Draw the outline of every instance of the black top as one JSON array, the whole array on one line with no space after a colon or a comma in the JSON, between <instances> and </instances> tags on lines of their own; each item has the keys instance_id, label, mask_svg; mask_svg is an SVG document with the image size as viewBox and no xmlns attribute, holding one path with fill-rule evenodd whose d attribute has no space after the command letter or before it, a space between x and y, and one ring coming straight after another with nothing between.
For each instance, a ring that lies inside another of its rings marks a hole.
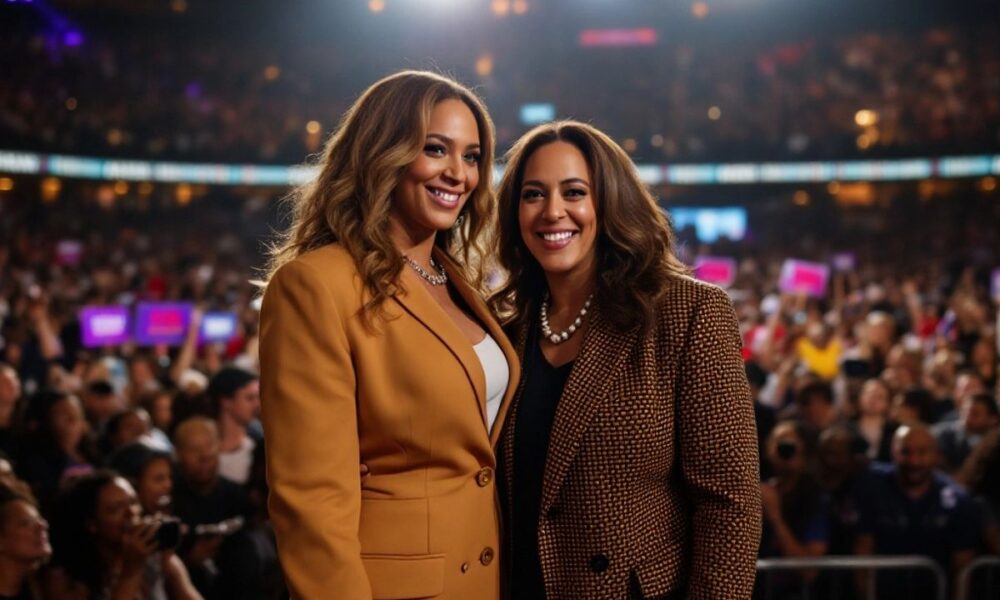
<instances>
[{"instance_id":1,"label":"black top","mask_svg":"<svg viewBox=\"0 0 1000 600\"><path fill-rule=\"evenodd\" d=\"M542 488L548 445L556 409L572 367L572 362L559 367L553 367L544 356L539 345L537 332L533 331L528 340L523 369L525 384L516 409L513 456L513 486L510 497L512 504L511 543L510 561L511 567L511 597L520 600L545 600L545 594L538 547L538 528Z\"/></svg>"}]
</instances>

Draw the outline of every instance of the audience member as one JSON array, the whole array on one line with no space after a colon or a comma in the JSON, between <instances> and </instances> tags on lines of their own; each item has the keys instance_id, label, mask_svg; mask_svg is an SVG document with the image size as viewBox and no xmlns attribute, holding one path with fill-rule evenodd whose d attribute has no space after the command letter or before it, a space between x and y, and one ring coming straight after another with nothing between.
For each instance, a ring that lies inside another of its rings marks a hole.
<instances>
[{"instance_id":1,"label":"audience member","mask_svg":"<svg viewBox=\"0 0 1000 600\"><path fill-rule=\"evenodd\" d=\"M0 598L15 600L29 600L42 598L39 582L34 578L40 566L51 556L52 551L48 536L49 527L47 521L41 516L33 499L22 492L0 483Z\"/></svg>"},{"instance_id":2,"label":"audience member","mask_svg":"<svg viewBox=\"0 0 1000 600\"><path fill-rule=\"evenodd\" d=\"M222 476L241 485L247 483L251 471L255 447L264 440L253 438L248 431L250 424L258 418L260 409L259 385L257 375L232 366L221 370L212 377L208 387L208 394L215 406L221 443L221 451L219 457L219 471Z\"/></svg>"},{"instance_id":3,"label":"audience member","mask_svg":"<svg viewBox=\"0 0 1000 600\"><path fill-rule=\"evenodd\" d=\"M96 471L73 482L58 498L53 516L53 565L48 582L50 596L57 598L108 598L126 600L141 598L153 600L200 600L201 596L192 585L184 566L171 549L161 547L158 532L162 522L154 519L141 520L137 496L128 481L111 471Z\"/></svg>"},{"instance_id":4,"label":"audience member","mask_svg":"<svg viewBox=\"0 0 1000 600\"><path fill-rule=\"evenodd\" d=\"M893 439L893 464L873 464L870 473L858 490L859 527L855 545L855 555L921 555L931 557L948 573L954 576L974 558L979 542L979 531L976 511L965 491L935 469L938 459L935 441L929 429L920 424L907 424L897 429ZM879 575L880 596L891 589L891 595L923 599L934 588L918 574L896 575Z\"/></svg>"}]
</instances>

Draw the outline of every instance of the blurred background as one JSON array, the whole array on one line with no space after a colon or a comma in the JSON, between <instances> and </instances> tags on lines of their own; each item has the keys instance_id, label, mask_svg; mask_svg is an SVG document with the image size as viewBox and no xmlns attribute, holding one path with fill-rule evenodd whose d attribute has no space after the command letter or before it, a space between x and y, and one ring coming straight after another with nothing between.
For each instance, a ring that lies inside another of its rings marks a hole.
<instances>
[{"instance_id":1,"label":"blurred background","mask_svg":"<svg viewBox=\"0 0 1000 600\"><path fill-rule=\"evenodd\" d=\"M588 121L610 134L627 151L675 224L679 253L699 277L728 289L741 320L747 369L756 397L766 521L757 593L760 598L1000 598L1000 416L997 385L1000 282L1000 6L993 0L546 0L240 0L3 0L0 4L0 337L0 477L11 494L0 494L0 563L26 597L97 597L129 572L142 571L142 598L186 597L175 583L184 574L205 598L281 598L284 594L267 520L256 385L257 278L273 233L288 224L279 199L311 175L310 161L358 94L374 80L402 68L436 69L476 88L497 123L499 154L533 125L560 117ZM131 502L158 526L156 550L141 546L126 522ZM19 545L5 542L22 512L33 518L35 537ZM173 540L164 513L184 523ZM900 425L909 428L896 449L891 442ZM787 563L788 558L817 558L818 564Z\"/></svg>"}]
</instances>

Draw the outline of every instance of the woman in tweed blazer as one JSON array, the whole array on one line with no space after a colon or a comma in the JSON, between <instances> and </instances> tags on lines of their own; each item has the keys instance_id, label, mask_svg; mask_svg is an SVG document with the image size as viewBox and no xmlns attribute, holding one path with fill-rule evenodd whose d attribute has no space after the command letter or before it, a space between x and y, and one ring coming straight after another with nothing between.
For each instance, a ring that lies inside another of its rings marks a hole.
<instances>
[{"instance_id":1,"label":"woman in tweed blazer","mask_svg":"<svg viewBox=\"0 0 1000 600\"><path fill-rule=\"evenodd\" d=\"M628 156L607 136L584 123L564 122L543 125L525 135L510 151L500 190L499 260L511 276L491 300L494 309L509 316L508 330L521 358L523 375L498 448L500 486L505 511L504 558L508 597L518 600L569 600L637 598L743 599L751 596L761 524L758 461L752 403L740 356L741 339L731 302L721 289L692 280L671 252L672 238L668 222L639 180Z\"/></svg>"}]
</instances>

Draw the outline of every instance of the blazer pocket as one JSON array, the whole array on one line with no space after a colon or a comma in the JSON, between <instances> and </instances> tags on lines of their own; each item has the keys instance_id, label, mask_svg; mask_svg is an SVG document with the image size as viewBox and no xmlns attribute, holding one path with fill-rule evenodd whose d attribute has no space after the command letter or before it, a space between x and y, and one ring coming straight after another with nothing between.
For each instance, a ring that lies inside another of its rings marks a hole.
<instances>
[{"instance_id":1,"label":"blazer pocket","mask_svg":"<svg viewBox=\"0 0 1000 600\"><path fill-rule=\"evenodd\" d=\"M671 572L684 568L679 566L669 567L666 561L676 557L675 548L669 547L667 554L637 565L629 571L629 597L634 600L679 600L684 597L684 583L687 578L686 572Z\"/></svg>"},{"instance_id":2,"label":"blazer pocket","mask_svg":"<svg viewBox=\"0 0 1000 600\"><path fill-rule=\"evenodd\" d=\"M444 592L445 554L407 556L401 555L380 555L362 554L361 558L369 579L374 600L412 600L437 597Z\"/></svg>"},{"instance_id":3,"label":"blazer pocket","mask_svg":"<svg viewBox=\"0 0 1000 600\"><path fill-rule=\"evenodd\" d=\"M362 554L371 555L412 556L425 555L433 551L428 547L429 533L429 514L427 498L399 499L363 498L360 512L359 535Z\"/></svg>"}]
</instances>

